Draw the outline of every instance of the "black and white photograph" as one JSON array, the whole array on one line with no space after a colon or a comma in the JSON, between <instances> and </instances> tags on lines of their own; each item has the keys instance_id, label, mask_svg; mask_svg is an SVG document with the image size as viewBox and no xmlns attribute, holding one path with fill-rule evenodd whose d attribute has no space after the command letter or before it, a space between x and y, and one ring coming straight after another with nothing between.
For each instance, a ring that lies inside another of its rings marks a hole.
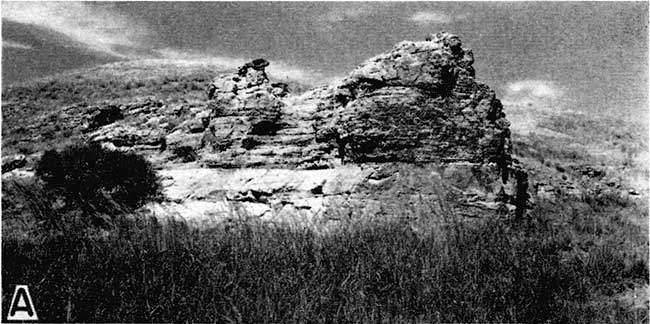
<instances>
[{"instance_id":1,"label":"black and white photograph","mask_svg":"<svg viewBox=\"0 0 650 324\"><path fill-rule=\"evenodd\" d=\"M10 323L648 323L650 303L649 244L650 151L649 76L649 2L446 1L442 2L109 1L1 1L1 256L1 320Z\"/></svg>"}]
</instances>

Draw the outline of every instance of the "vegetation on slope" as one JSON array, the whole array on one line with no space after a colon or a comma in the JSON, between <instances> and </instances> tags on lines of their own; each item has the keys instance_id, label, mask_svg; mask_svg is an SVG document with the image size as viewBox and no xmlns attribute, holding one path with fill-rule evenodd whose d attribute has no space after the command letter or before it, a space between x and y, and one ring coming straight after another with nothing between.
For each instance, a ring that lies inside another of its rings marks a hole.
<instances>
[{"instance_id":1,"label":"vegetation on slope","mask_svg":"<svg viewBox=\"0 0 650 324\"><path fill-rule=\"evenodd\" d=\"M9 180L3 194L3 307L7 309L13 282L29 284L41 321L132 322L548 322L565 323L604 322L640 322L648 320L647 305L626 305L614 298L629 288L642 290L648 283L648 239L643 229L628 222L631 217L647 217L647 206L618 197L586 197L581 200L562 195L557 204L541 204L522 223L493 218L467 222L456 217L451 209L443 209L445 215L436 213L433 201L429 213L429 221L417 226L399 215L388 222L359 222L322 237L307 230L297 230L261 224L225 224L218 228L198 230L173 221L161 222L128 212L110 221L110 226L94 227L81 217L61 217L59 227L44 227L18 212L25 209L33 209L45 216L62 212L59 199L37 182L17 185L19 180ZM10 208L19 202L24 208Z\"/></svg>"}]
</instances>

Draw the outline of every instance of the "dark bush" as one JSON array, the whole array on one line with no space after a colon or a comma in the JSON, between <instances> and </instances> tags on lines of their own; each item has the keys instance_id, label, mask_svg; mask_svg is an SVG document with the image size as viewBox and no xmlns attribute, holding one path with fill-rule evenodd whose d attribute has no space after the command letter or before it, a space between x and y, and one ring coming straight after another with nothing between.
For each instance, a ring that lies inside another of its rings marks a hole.
<instances>
[{"instance_id":1,"label":"dark bush","mask_svg":"<svg viewBox=\"0 0 650 324\"><path fill-rule=\"evenodd\" d=\"M100 209L108 204L113 202L123 207L136 208L157 196L161 192L157 176L150 163L144 158L136 154L109 150L102 147L96 143L90 144L78 144L67 147L60 151L52 150L45 152L36 166L36 175L44 181L46 188L62 196L67 203L74 207Z\"/></svg>"}]
</instances>

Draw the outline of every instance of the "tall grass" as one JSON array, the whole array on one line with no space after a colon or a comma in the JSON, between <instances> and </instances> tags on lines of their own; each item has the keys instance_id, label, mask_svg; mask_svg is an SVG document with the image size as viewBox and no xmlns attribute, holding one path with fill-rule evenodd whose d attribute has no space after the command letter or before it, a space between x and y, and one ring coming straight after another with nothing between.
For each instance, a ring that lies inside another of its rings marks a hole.
<instances>
[{"instance_id":1,"label":"tall grass","mask_svg":"<svg viewBox=\"0 0 650 324\"><path fill-rule=\"evenodd\" d=\"M250 222L224 223L212 229L195 229L177 221L148 218L126 209L105 219L111 226L96 227L87 221L93 210L60 208L65 201L35 181L3 181L2 308L7 310L14 284L28 284L40 319L47 322L341 322L530 322L534 323L643 322L648 320L648 307L627 308L611 301L631 288L648 287L648 240L646 229L637 225L648 217L647 204L630 201L614 194L586 196L582 200L562 195L553 203L541 201L526 219L514 222L490 213L481 218L463 219L445 199L444 191L433 178L430 183L420 182L419 190L436 192L437 201L401 197L399 204L386 198L388 205L377 217L344 219L369 212L360 205L340 206L341 226L322 233L303 228ZM394 191L413 186L430 170L400 171L399 185L382 194L398 197Z\"/></svg>"},{"instance_id":2,"label":"tall grass","mask_svg":"<svg viewBox=\"0 0 650 324\"><path fill-rule=\"evenodd\" d=\"M408 222L396 220L371 224L359 222L321 237L310 231L261 224L235 223L208 230L196 230L176 222L161 223L153 219L120 218L115 220L115 229L102 235L86 232L51 233L38 239L15 237L3 240L3 305L6 310L13 283L29 284L41 321L132 322L497 322L578 322L647 320L647 308L631 313L618 309L604 309L593 303L593 297L621 292L621 285L647 284L647 240L638 255L630 255L627 242L611 234L624 234L638 246L644 235L627 226L622 215L613 215L605 222L598 217L603 215L585 204L561 209L562 215L549 217L549 206L541 206L529 221L518 223L490 220L467 223L459 222L435 231L414 231Z\"/></svg>"}]
</instances>

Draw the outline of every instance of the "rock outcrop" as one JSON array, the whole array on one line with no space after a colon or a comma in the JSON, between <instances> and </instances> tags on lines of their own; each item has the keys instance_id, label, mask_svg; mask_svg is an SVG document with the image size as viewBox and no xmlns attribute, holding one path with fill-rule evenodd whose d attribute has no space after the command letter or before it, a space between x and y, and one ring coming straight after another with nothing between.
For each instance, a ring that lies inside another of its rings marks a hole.
<instances>
[{"instance_id":1,"label":"rock outcrop","mask_svg":"<svg viewBox=\"0 0 650 324\"><path fill-rule=\"evenodd\" d=\"M474 80L473 58L472 51L464 50L458 37L445 33L441 33L424 42L402 42L389 52L370 59L356 69L335 88L334 99L327 108L336 111L334 120L319 130L324 140L335 139L343 158L358 162L374 161L433 162L465 161L470 162L495 162L505 167L510 161L510 134L500 101L496 99L493 91Z\"/></svg>"},{"instance_id":2,"label":"rock outcrop","mask_svg":"<svg viewBox=\"0 0 650 324\"><path fill-rule=\"evenodd\" d=\"M205 134L196 149L203 150L202 161L209 167L246 166L294 167L303 169L331 167L341 162L453 162L496 163L505 169L510 163L510 140L508 124L499 101L487 86L474 82L473 54L463 49L457 37L442 33L425 42L402 42L391 51L368 60L337 84L313 90L298 97L284 99L287 90L269 82L264 71L269 62L260 59L243 66L237 73L218 77L207 87L212 108L205 112ZM188 139L181 142L195 142Z\"/></svg>"},{"instance_id":3,"label":"rock outcrop","mask_svg":"<svg viewBox=\"0 0 650 324\"><path fill-rule=\"evenodd\" d=\"M165 149L186 145L199 153L200 161L208 167L289 167L303 169L332 167L342 162L451 162L496 163L504 169L510 164L511 148L509 126L500 102L488 87L474 81L473 56L471 50L464 50L458 37L445 33L438 33L428 41L399 43L389 52L367 60L344 79L332 85L315 89L299 96L287 96L287 84L270 83L265 71L269 61L257 59L241 67L236 73L216 77L207 90L209 104L171 108L151 101L123 106L120 110L114 106L98 110L91 121L90 136L94 140L113 143L117 146L142 145L164 145Z\"/></svg>"},{"instance_id":4,"label":"rock outcrop","mask_svg":"<svg viewBox=\"0 0 650 324\"><path fill-rule=\"evenodd\" d=\"M97 111L86 132L89 138L117 148L143 150L166 170L194 170L178 173L167 171L169 195L175 197L164 209L181 213L189 203L199 203L208 215L210 209L229 210L243 206L259 217L274 219L280 215L293 214L305 218L325 215L326 206L361 205L378 215L380 202L390 198L378 196L376 185L389 186L400 182L405 170L382 177L375 176L386 165L409 163L436 165L425 177L438 179L438 185L456 192L457 203L495 210L505 203L519 204L519 216L526 204L525 172L512 164L509 126L500 102L488 87L475 81L472 52L462 48L460 38L447 33L438 33L418 42L401 42L388 52L369 59L340 81L297 95L290 95L287 84L270 82L265 70L270 63L263 59L253 60L231 74L217 76L207 87L207 103L194 103L173 107L151 100ZM249 181L265 183L259 187L227 181L248 173L255 174ZM210 173L191 183L181 178L190 173L201 174ZM192 187L208 194L189 193L181 198L173 192L185 192ZM342 179L348 182L343 190L330 189ZM422 196L426 188L410 189L409 194ZM442 199L440 192L424 194L428 198ZM217 183L207 178L223 179Z\"/></svg>"}]
</instances>

